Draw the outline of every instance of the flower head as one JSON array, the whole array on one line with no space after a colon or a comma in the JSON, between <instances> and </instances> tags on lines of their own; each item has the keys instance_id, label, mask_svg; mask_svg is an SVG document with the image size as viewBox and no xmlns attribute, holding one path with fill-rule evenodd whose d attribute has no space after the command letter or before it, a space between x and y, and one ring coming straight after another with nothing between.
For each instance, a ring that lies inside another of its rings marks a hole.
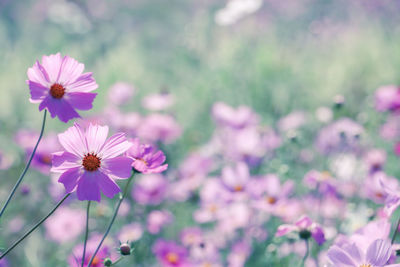
<instances>
[{"instance_id":1,"label":"flower head","mask_svg":"<svg viewBox=\"0 0 400 267\"><path fill-rule=\"evenodd\" d=\"M127 152L127 156L133 159L132 165L134 169L140 172L145 174L154 173L159 173L164 171L168 168L168 164L162 164L165 162L166 158L162 151L156 151L154 147L150 145L146 144L140 144L139 139L135 138L132 142L132 146Z\"/></svg>"},{"instance_id":2,"label":"flower head","mask_svg":"<svg viewBox=\"0 0 400 267\"><path fill-rule=\"evenodd\" d=\"M295 224L290 225L288 224L280 225L277 230L276 236L282 236L292 232L296 232L298 233L300 238L305 239L307 239L311 237L320 245L322 245L326 240L325 241L325 237L322 227L317 224L313 222L312 221L308 216L302 216L301 218L297 220Z\"/></svg>"},{"instance_id":3,"label":"flower head","mask_svg":"<svg viewBox=\"0 0 400 267\"><path fill-rule=\"evenodd\" d=\"M187 266L187 254L188 254L185 248L172 241L158 240L153 247L153 252L163 267L172 267Z\"/></svg>"},{"instance_id":4,"label":"flower head","mask_svg":"<svg viewBox=\"0 0 400 267\"><path fill-rule=\"evenodd\" d=\"M29 80L27 80L30 90L31 97L30 100L33 103L40 103L39 108L40 111L47 108L53 118L56 116L63 122L67 122L72 119L81 117L76 110L88 110L92 108L92 103L97 94L95 93L89 93L98 87L91 73L82 73L84 69L84 64L80 63L74 59L68 56L62 57L59 52L58 54L42 57L42 64L38 61L29 69L27 73Z\"/></svg>"},{"instance_id":5,"label":"flower head","mask_svg":"<svg viewBox=\"0 0 400 267\"><path fill-rule=\"evenodd\" d=\"M58 181L64 184L65 189L69 193L77 189L77 195L79 200L91 200L100 201L101 197L100 190L106 196L111 198L116 194L121 191L113 179L121 179L128 178L131 174L131 169L132 159L120 155L127 151L131 145L127 140L124 133L118 133L107 139L108 131L108 127L90 124L85 132L79 125L75 123L73 127L71 127L65 132L58 135L59 140L65 151L59 152L53 154L53 166L51 170L54 172L62 173Z\"/></svg>"}]
</instances>

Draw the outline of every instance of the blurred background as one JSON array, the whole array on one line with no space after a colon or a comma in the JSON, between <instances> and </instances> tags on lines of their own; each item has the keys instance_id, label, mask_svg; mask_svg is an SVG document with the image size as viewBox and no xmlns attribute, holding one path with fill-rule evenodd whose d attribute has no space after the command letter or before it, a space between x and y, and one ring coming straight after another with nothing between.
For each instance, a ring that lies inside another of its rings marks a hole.
<instances>
[{"instance_id":1,"label":"blurred background","mask_svg":"<svg viewBox=\"0 0 400 267\"><path fill-rule=\"evenodd\" d=\"M11 143L20 128L39 129L42 118L37 105L30 104L26 70L44 55L58 53L70 56L85 64L85 71L92 71L99 86L93 110L80 113L85 117L102 112L110 100L109 88L119 81L133 86L135 94L130 102L121 108L126 112L148 112L143 106L142 97L156 93L170 93L174 98L174 104L168 112L182 128L182 136L166 149L170 166L175 167L190 151L211 138L215 124L211 114L212 105L219 100L231 106L247 105L259 114L263 124L272 125L282 117L296 110L308 110L312 112L321 106L331 106L345 96L346 108L340 115L363 121L368 115L359 111L373 107L373 93L380 85L400 83L398 72L400 65L400 2L376 0L205 0L90 0L86 1L46 0L0 0L0 149L14 156L14 167L7 172L2 172L0 179L17 175L24 164L18 144ZM17 255L11 256L20 266L41 266L35 252L24 250L30 261L18 260ZM47 119L48 131L63 132L67 126L57 120ZM72 246L58 252L51 267L66 261L63 253L70 253ZM253 266L268 266L260 255L253 260ZM31 248L42 239L37 234L25 248ZM180 228L179 224L166 236L173 237ZM182 221L189 220L190 214L182 214ZM38 249L46 255L54 249ZM20 201L21 206L13 208L15 213L25 205ZM179 206L171 206L172 210L179 213ZM106 209L105 222L111 211ZM13 183L7 181L7 189ZM40 188L41 184L32 186Z\"/></svg>"}]
</instances>

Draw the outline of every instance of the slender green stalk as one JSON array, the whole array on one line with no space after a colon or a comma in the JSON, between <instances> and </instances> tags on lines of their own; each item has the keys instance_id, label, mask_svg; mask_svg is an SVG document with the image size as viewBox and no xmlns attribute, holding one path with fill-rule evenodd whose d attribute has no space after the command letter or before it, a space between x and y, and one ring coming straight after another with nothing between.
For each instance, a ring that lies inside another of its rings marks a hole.
<instances>
[{"instance_id":1,"label":"slender green stalk","mask_svg":"<svg viewBox=\"0 0 400 267\"><path fill-rule=\"evenodd\" d=\"M393 244L397 235L399 226L400 226L400 217L397 222L396 226L394 230L393 236L391 240L391 244Z\"/></svg>"},{"instance_id":2,"label":"slender green stalk","mask_svg":"<svg viewBox=\"0 0 400 267\"><path fill-rule=\"evenodd\" d=\"M42 125L40 134L37 142L32 152L27 164L24 169L22 173L13 188L5 203L0 212L0 218L1 218L5 210L16 191L23 179L30 166L32 160L35 154L37 148L40 142L44 132L45 124L46 120L47 110L45 110L44 113Z\"/></svg>"},{"instance_id":3,"label":"slender green stalk","mask_svg":"<svg viewBox=\"0 0 400 267\"><path fill-rule=\"evenodd\" d=\"M113 262L111 266L114 266L115 265L124 259L124 257L120 257L119 259L114 262Z\"/></svg>"},{"instance_id":4,"label":"slender green stalk","mask_svg":"<svg viewBox=\"0 0 400 267\"><path fill-rule=\"evenodd\" d=\"M52 215L55 211L71 194L72 193L69 193L64 196L50 212L42 219L32 228L27 232L10 247L0 256L0 260L4 257L12 250L21 242L27 237L36 229L48 218Z\"/></svg>"},{"instance_id":5,"label":"slender green stalk","mask_svg":"<svg viewBox=\"0 0 400 267\"><path fill-rule=\"evenodd\" d=\"M86 248L87 242L89 231L89 214L91 201L88 201L86 213L86 228L84 242L83 253L82 258L81 267L84 267L84 263L86 252Z\"/></svg>"},{"instance_id":6,"label":"slender green stalk","mask_svg":"<svg viewBox=\"0 0 400 267\"><path fill-rule=\"evenodd\" d=\"M304 239L306 247L306 251L304 256L303 258L300 266L304 267L305 266L305 262L307 258L309 255L309 243L308 239Z\"/></svg>"},{"instance_id":7,"label":"slender green stalk","mask_svg":"<svg viewBox=\"0 0 400 267\"><path fill-rule=\"evenodd\" d=\"M134 172L132 172L132 174L130 178L128 180L126 184L122 195L120 195L120 199L117 205L112 218L105 233L103 237L92 256L89 262L88 267L90 266L105 239L109 233L114 222L118 213L120 206L126 196L128 192L129 185L132 180L134 176Z\"/></svg>"}]
</instances>

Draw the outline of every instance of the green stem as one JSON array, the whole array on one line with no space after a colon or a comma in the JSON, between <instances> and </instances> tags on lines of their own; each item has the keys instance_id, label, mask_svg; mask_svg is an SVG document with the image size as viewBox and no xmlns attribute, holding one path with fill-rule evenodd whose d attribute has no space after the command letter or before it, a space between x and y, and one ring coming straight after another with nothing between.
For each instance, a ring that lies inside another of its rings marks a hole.
<instances>
[{"instance_id":1,"label":"green stem","mask_svg":"<svg viewBox=\"0 0 400 267\"><path fill-rule=\"evenodd\" d=\"M37 142L32 152L27 164L24 169L22 173L13 188L5 203L0 212L0 219L5 211L5 210L16 191L23 179L30 166L32 160L35 154L37 148L40 142L44 132L47 110L45 110L44 113L42 125L40 134Z\"/></svg>"},{"instance_id":2,"label":"green stem","mask_svg":"<svg viewBox=\"0 0 400 267\"><path fill-rule=\"evenodd\" d=\"M89 214L91 201L88 201L86 213L86 228L84 242L83 253L82 258L81 267L84 267L84 263L86 252L86 248L87 242L89 231Z\"/></svg>"},{"instance_id":3,"label":"green stem","mask_svg":"<svg viewBox=\"0 0 400 267\"><path fill-rule=\"evenodd\" d=\"M126 184L122 195L120 195L120 199L117 205L112 218L105 233L103 237L92 256L89 262L88 267L90 266L105 239L109 233L114 222L118 213L120 206L126 196L128 192L129 185L132 180L134 176L134 171L131 176L128 180Z\"/></svg>"},{"instance_id":4,"label":"green stem","mask_svg":"<svg viewBox=\"0 0 400 267\"><path fill-rule=\"evenodd\" d=\"M400 217L397 222L396 226L394 230L393 236L391 240L391 244L393 244L397 235L399 226L400 226Z\"/></svg>"},{"instance_id":5,"label":"green stem","mask_svg":"<svg viewBox=\"0 0 400 267\"><path fill-rule=\"evenodd\" d=\"M32 228L26 233L10 247L0 256L0 260L4 257L21 242L27 237L36 229L48 218L52 215L55 211L71 194L72 193L67 193L69 194L66 194L48 214L42 219Z\"/></svg>"},{"instance_id":6,"label":"green stem","mask_svg":"<svg viewBox=\"0 0 400 267\"><path fill-rule=\"evenodd\" d=\"M300 266L304 266L303 267L305 266L305 262L309 254L309 244L308 239L304 239L306 247L306 251L304 256L303 258Z\"/></svg>"},{"instance_id":7,"label":"green stem","mask_svg":"<svg viewBox=\"0 0 400 267\"><path fill-rule=\"evenodd\" d=\"M113 262L111 266L114 266L115 265L124 259L124 257L120 257L119 259L114 262Z\"/></svg>"}]
</instances>

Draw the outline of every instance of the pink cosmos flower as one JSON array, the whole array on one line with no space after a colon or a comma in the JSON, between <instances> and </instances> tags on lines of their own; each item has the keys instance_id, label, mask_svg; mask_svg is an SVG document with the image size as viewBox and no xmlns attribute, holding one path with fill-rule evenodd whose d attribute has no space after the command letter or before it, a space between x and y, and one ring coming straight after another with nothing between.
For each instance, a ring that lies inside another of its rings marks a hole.
<instances>
[{"instance_id":1,"label":"pink cosmos flower","mask_svg":"<svg viewBox=\"0 0 400 267\"><path fill-rule=\"evenodd\" d=\"M301 218L297 220L295 224L290 225L288 224L280 225L277 230L276 236L283 236L289 233L294 231L299 233L300 238L305 239L310 238L308 237L313 237L316 242L320 245L321 245L326 241L325 238L324 233L321 227L317 224L313 222L312 221L308 216L302 216Z\"/></svg>"},{"instance_id":2,"label":"pink cosmos flower","mask_svg":"<svg viewBox=\"0 0 400 267\"><path fill-rule=\"evenodd\" d=\"M161 203L165 197L168 189L168 184L166 180L162 175L158 174L150 174L148 175L144 175L137 180L134 187L133 186L132 195L133 199L138 203L145 205L157 205Z\"/></svg>"},{"instance_id":3,"label":"pink cosmos flower","mask_svg":"<svg viewBox=\"0 0 400 267\"><path fill-rule=\"evenodd\" d=\"M112 254L112 247L110 243L110 240L106 239L102 246L94 258L91 265L88 266L90 260L97 246L101 239L101 235L95 234L88 239L87 243L85 256L84 261L84 266L91 267L102 267L104 266L103 262L105 258L109 257L113 258L116 256ZM84 244L79 244L74 247L72 253L68 259L68 263L70 267L80 267L82 259Z\"/></svg>"},{"instance_id":4,"label":"pink cosmos flower","mask_svg":"<svg viewBox=\"0 0 400 267\"><path fill-rule=\"evenodd\" d=\"M65 189L69 193L77 189L77 195L79 200L92 200L100 202L101 198L100 190L105 195L110 198L121 191L117 184L112 180L128 178L131 174L131 169L132 159L120 155L127 151L131 145L127 140L124 133L118 133L107 139L108 131L108 127L90 124L85 132L79 125L75 123L73 127L71 127L65 132L57 136L65 151L59 152L53 154L53 166L51 171L55 172L62 173L58 181L64 184Z\"/></svg>"},{"instance_id":5,"label":"pink cosmos flower","mask_svg":"<svg viewBox=\"0 0 400 267\"><path fill-rule=\"evenodd\" d=\"M146 144L140 144L140 140L136 138L132 140L132 144L131 148L127 151L126 155L134 160L133 161L132 165L134 169L142 173L146 174L155 173L159 173L164 171L168 168L168 164L162 164L165 162L166 158L162 151L156 151L153 146Z\"/></svg>"},{"instance_id":6,"label":"pink cosmos flower","mask_svg":"<svg viewBox=\"0 0 400 267\"><path fill-rule=\"evenodd\" d=\"M33 103L40 103L39 108L40 111L46 108L50 112L52 119L56 116L63 122L67 122L72 119L81 117L75 110L90 110L92 107L92 103L97 94L95 93L89 93L98 87L91 73L82 73L84 69L84 64L80 63L74 59L68 56L62 57L59 52L58 54L42 57L42 64L37 61L27 72L28 77L27 84L29 85L31 97L30 100Z\"/></svg>"},{"instance_id":7,"label":"pink cosmos flower","mask_svg":"<svg viewBox=\"0 0 400 267\"><path fill-rule=\"evenodd\" d=\"M45 223L46 231L47 236L51 239L61 244L70 241L75 240L81 233L84 229L85 225L85 211L81 210L72 209L67 207L60 207L53 216L48 219Z\"/></svg>"},{"instance_id":8,"label":"pink cosmos flower","mask_svg":"<svg viewBox=\"0 0 400 267\"><path fill-rule=\"evenodd\" d=\"M186 248L172 241L158 240L153 247L153 252L156 256L159 261L160 265L164 267L186 267L190 266L187 259L188 255Z\"/></svg>"}]
</instances>

